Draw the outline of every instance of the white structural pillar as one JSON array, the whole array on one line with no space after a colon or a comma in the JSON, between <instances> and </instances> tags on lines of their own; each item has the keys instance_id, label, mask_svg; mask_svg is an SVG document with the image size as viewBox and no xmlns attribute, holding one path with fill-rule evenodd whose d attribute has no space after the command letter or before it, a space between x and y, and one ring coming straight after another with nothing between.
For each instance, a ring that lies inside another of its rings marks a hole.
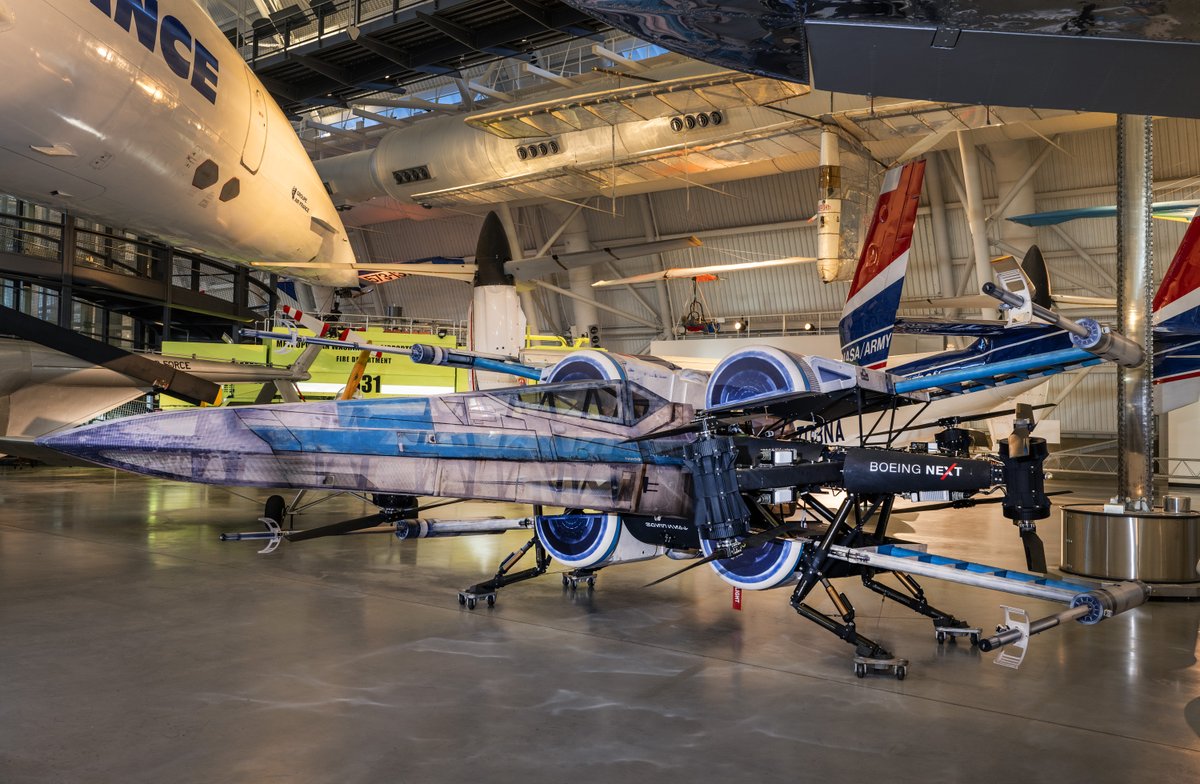
<instances>
[{"instance_id":1,"label":"white structural pillar","mask_svg":"<svg viewBox=\"0 0 1200 784\"><path fill-rule=\"evenodd\" d=\"M937 156L929 156L926 161L925 187L929 202L936 266L939 284L939 293L941 297L953 297L956 293L953 276L952 252L947 221L944 194L941 175L941 159ZM948 310L947 315L957 315L957 309Z\"/></svg>"},{"instance_id":2,"label":"white structural pillar","mask_svg":"<svg viewBox=\"0 0 1200 784\"><path fill-rule=\"evenodd\" d=\"M665 280L656 280L655 285L659 314L662 324L662 333L663 339L670 339L674 337L674 325L671 313L669 294ZM653 209L649 194L643 194L641 215L645 239L649 241L655 241L659 239L653 215ZM660 269L665 270L667 266L664 261L662 254L653 255L654 264Z\"/></svg>"},{"instance_id":3,"label":"white structural pillar","mask_svg":"<svg viewBox=\"0 0 1200 784\"><path fill-rule=\"evenodd\" d=\"M984 283L991 281L990 251L987 237L978 151L968 132L959 130L957 136L963 172L963 184L966 201L965 208L969 229L972 237L976 276L976 287L969 293L976 294ZM982 318L998 318L997 310L990 309L981 309Z\"/></svg>"},{"instance_id":4,"label":"white structural pillar","mask_svg":"<svg viewBox=\"0 0 1200 784\"><path fill-rule=\"evenodd\" d=\"M1153 357L1153 329L1151 315L1154 288L1151 212L1153 177L1152 118L1140 115L1119 115L1117 121L1117 184L1118 308L1120 332L1144 346L1147 358ZM1152 363L1149 359L1137 368L1118 368L1118 490L1130 511L1147 511L1152 507L1155 430Z\"/></svg>"},{"instance_id":5,"label":"white structural pillar","mask_svg":"<svg viewBox=\"0 0 1200 784\"><path fill-rule=\"evenodd\" d=\"M590 285L595 281L591 268L583 267L568 270L569 288L577 297L572 300L575 331L573 337L590 337L588 328L599 325L599 312L594 303L594 291ZM580 211L571 216L571 210L564 205L548 205L546 208L551 215L563 219L569 218L566 229L562 233L561 238L566 253L587 251L592 250L586 223Z\"/></svg>"},{"instance_id":6,"label":"white structural pillar","mask_svg":"<svg viewBox=\"0 0 1200 784\"><path fill-rule=\"evenodd\" d=\"M1002 212L995 216L997 231L1000 239L1023 251L1036 242L1036 228L1003 219L1009 216L1036 212L1035 194L1030 173L1034 163L1030 153L1028 141L1019 140L989 144L988 148L995 171L997 192L1007 204Z\"/></svg>"}]
</instances>

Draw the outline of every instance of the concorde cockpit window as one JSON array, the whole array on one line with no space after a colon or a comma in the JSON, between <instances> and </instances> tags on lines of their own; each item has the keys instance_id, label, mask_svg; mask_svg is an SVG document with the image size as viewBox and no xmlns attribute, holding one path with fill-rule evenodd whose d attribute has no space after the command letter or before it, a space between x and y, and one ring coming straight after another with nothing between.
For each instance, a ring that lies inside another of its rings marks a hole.
<instances>
[{"instance_id":1,"label":"concorde cockpit window","mask_svg":"<svg viewBox=\"0 0 1200 784\"><path fill-rule=\"evenodd\" d=\"M662 406L666 401L637 385L626 382L588 381L557 384L535 385L494 394L508 398L515 406L614 422L630 425L635 423Z\"/></svg>"}]
</instances>

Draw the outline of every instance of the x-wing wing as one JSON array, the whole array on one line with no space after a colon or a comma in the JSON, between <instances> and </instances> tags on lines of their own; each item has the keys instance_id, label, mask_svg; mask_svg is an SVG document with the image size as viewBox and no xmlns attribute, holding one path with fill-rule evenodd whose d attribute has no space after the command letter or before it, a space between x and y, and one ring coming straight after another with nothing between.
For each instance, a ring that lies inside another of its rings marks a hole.
<instances>
[{"instance_id":1,"label":"x-wing wing","mask_svg":"<svg viewBox=\"0 0 1200 784\"><path fill-rule=\"evenodd\" d=\"M1047 453L1044 442L1025 435L1002 445L999 456L972 456L949 436L937 454L891 448L831 447L802 437L821 422L904 408L980 384L1002 384L1030 373L1050 374L1113 355L1111 344L1122 344L1121 361L1141 360L1122 338L1104 333L1103 341L995 365L903 378L836 360L748 348L734 352L715 368L699 405L695 387L659 364L587 350L569 356L545 374L547 384L433 397L191 410L123 419L41 439L39 444L104 465L170 479L228 485L352 490L379 496L432 496L512 501L594 512L535 516L537 564L527 576L543 573L551 556L587 580L602 565L661 556L669 550L701 550L723 579L739 587L762 588L797 583L793 604L802 615L818 620L802 599L821 580L801 566L806 551L819 569L830 569L833 543L883 545L888 513L895 494L969 502L976 494L1004 488L1005 512L1026 536L1049 511L1040 466ZM800 503L829 524L825 538L804 541L785 535L794 530L779 521ZM800 380L798 391L764 393L744 380L759 373L765 360ZM851 622L836 631L873 659L891 658L884 647L854 632ZM491 582L465 591L463 601L495 600L495 588L512 581L503 571ZM828 509L812 494L824 490L842 490L847 496L838 512ZM962 623L938 610L914 608L943 625ZM379 523L366 519L345 525L347 531ZM862 533L866 520L877 522L873 535Z\"/></svg>"}]
</instances>

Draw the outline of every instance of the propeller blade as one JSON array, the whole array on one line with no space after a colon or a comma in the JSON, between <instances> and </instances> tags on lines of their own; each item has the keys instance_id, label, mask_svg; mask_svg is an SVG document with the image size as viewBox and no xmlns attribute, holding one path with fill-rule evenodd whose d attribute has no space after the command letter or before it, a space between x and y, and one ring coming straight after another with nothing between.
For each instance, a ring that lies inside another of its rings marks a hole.
<instances>
[{"instance_id":1,"label":"propeller blade","mask_svg":"<svg viewBox=\"0 0 1200 784\"><path fill-rule=\"evenodd\" d=\"M1031 527L1020 531L1020 535L1024 546L1027 568L1031 571L1045 574L1048 570L1046 560L1044 544L1035 529Z\"/></svg>"},{"instance_id":2,"label":"propeller blade","mask_svg":"<svg viewBox=\"0 0 1200 784\"><path fill-rule=\"evenodd\" d=\"M743 540L744 550L760 546L784 534L806 528L806 522L797 522L782 524L749 536ZM648 588L679 576L688 571L716 560L723 560L726 556L716 552L710 555L695 561L680 569L643 586Z\"/></svg>"},{"instance_id":3,"label":"propeller blade","mask_svg":"<svg viewBox=\"0 0 1200 784\"><path fill-rule=\"evenodd\" d=\"M292 542L308 540L318 538L345 534L383 524L386 520L384 514L379 513L343 521L319 527L284 533L284 538Z\"/></svg>"}]
</instances>

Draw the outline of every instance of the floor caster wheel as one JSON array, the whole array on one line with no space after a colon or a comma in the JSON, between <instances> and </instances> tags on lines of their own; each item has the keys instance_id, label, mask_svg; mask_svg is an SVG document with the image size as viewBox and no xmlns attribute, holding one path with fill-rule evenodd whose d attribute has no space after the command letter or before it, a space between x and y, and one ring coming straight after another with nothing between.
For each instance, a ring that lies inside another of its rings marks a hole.
<instances>
[{"instance_id":1,"label":"floor caster wheel","mask_svg":"<svg viewBox=\"0 0 1200 784\"><path fill-rule=\"evenodd\" d=\"M901 681L905 679L907 674L907 666L902 665L895 667L895 675L896 679Z\"/></svg>"},{"instance_id":2,"label":"floor caster wheel","mask_svg":"<svg viewBox=\"0 0 1200 784\"><path fill-rule=\"evenodd\" d=\"M944 644L947 636L945 632L937 631L935 636L938 644Z\"/></svg>"},{"instance_id":3,"label":"floor caster wheel","mask_svg":"<svg viewBox=\"0 0 1200 784\"><path fill-rule=\"evenodd\" d=\"M596 580L595 576L587 578L587 587L590 589L594 589Z\"/></svg>"},{"instance_id":4,"label":"floor caster wheel","mask_svg":"<svg viewBox=\"0 0 1200 784\"><path fill-rule=\"evenodd\" d=\"M469 610L473 610L476 608L477 600L473 597L466 599L466 605Z\"/></svg>"},{"instance_id":5,"label":"floor caster wheel","mask_svg":"<svg viewBox=\"0 0 1200 784\"><path fill-rule=\"evenodd\" d=\"M861 679L865 677L866 673L866 666L862 664L855 664L854 669L854 673L857 678Z\"/></svg>"},{"instance_id":6,"label":"floor caster wheel","mask_svg":"<svg viewBox=\"0 0 1200 784\"><path fill-rule=\"evenodd\" d=\"M458 601L460 605L464 605L467 603L467 599L464 595L460 594L458 598Z\"/></svg>"},{"instance_id":7,"label":"floor caster wheel","mask_svg":"<svg viewBox=\"0 0 1200 784\"><path fill-rule=\"evenodd\" d=\"M979 643L980 639L980 634L976 633L972 633L970 636L970 641L972 645L977 647Z\"/></svg>"},{"instance_id":8,"label":"floor caster wheel","mask_svg":"<svg viewBox=\"0 0 1200 784\"><path fill-rule=\"evenodd\" d=\"M489 595L487 598L487 604L490 608L495 606L496 598L494 595Z\"/></svg>"},{"instance_id":9,"label":"floor caster wheel","mask_svg":"<svg viewBox=\"0 0 1200 784\"><path fill-rule=\"evenodd\" d=\"M571 581L567 575L563 573L562 578L562 584L564 588L569 587Z\"/></svg>"}]
</instances>

